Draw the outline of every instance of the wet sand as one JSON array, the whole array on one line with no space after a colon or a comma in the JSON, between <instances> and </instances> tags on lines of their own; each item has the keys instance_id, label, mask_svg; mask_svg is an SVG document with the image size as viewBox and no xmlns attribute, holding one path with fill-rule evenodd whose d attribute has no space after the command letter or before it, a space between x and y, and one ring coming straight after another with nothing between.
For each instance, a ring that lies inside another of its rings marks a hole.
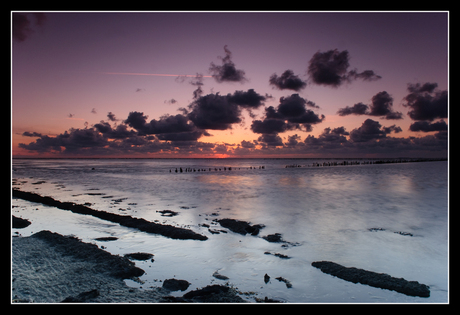
<instances>
[{"instance_id":1,"label":"wet sand","mask_svg":"<svg viewBox=\"0 0 460 315\"><path fill-rule=\"evenodd\" d=\"M28 237L13 237L12 244L12 301L16 303L48 303L71 302L104 303L142 303L175 302L245 302L231 290L220 290L211 296L207 295L204 301L199 294L190 299L185 296L181 299L171 298L169 290L159 287L155 287L144 290L128 287L122 279L135 279L145 273L142 269L135 267L135 264L125 257L111 254L99 248L94 244L85 243L74 237L65 236L47 231L41 231Z\"/></svg>"}]
</instances>

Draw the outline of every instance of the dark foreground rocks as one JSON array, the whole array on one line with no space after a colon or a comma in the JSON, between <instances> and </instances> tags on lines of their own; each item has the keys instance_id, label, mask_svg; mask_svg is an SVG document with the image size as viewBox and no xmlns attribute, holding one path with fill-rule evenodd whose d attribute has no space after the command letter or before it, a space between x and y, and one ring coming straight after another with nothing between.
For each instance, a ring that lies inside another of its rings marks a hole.
<instances>
[{"instance_id":1,"label":"dark foreground rocks","mask_svg":"<svg viewBox=\"0 0 460 315\"><path fill-rule=\"evenodd\" d=\"M180 280L172 278L173 279L168 279L164 280L162 287L170 291L176 291L181 290L179 291L184 291L188 288L190 284L188 281L184 280Z\"/></svg>"},{"instance_id":2,"label":"dark foreground rocks","mask_svg":"<svg viewBox=\"0 0 460 315\"><path fill-rule=\"evenodd\" d=\"M138 260L142 261L145 260L152 259L152 263L153 261L152 257L155 255L148 253L136 252L138 253L129 253L124 255L124 257L125 257L132 260Z\"/></svg>"},{"instance_id":3,"label":"dark foreground rocks","mask_svg":"<svg viewBox=\"0 0 460 315\"><path fill-rule=\"evenodd\" d=\"M20 218L18 217L12 216L12 227L15 228L24 228L30 225L31 223L31 222L25 219Z\"/></svg>"},{"instance_id":4,"label":"dark foreground rocks","mask_svg":"<svg viewBox=\"0 0 460 315\"><path fill-rule=\"evenodd\" d=\"M127 258L111 254L99 248L97 245L83 242L77 238L70 236L65 236L45 230L36 233L30 236L32 238L37 238L46 241L49 245L62 254L66 256L72 256L75 258L89 262L95 262L94 271L101 273L106 273L110 276L117 278L126 279L134 277L138 277L144 274L144 270L137 267Z\"/></svg>"},{"instance_id":5,"label":"dark foreground rocks","mask_svg":"<svg viewBox=\"0 0 460 315\"><path fill-rule=\"evenodd\" d=\"M232 219L224 218L226 219L216 219L215 221L217 222L223 227L227 228L233 232L243 235L249 234L254 235L254 236L259 234L260 228L261 230L264 226L259 224L253 225L252 225L245 221L243 221Z\"/></svg>"},{"instance_id":6,"label":"dark foreground rocks","mask_svg":"<svg viewBox=\"0 0 460 315\"><path fill-rule=\"evenodd\" d=\"M318 268L323 272L337 277L341 279L355 283L359 283L383 289L391 290L411 296L428 297L430 296L430 291L428 286L415 281L408 281L402 278L396 278L384 273L378 273L353 267L345 267L336 263L328 261L318 261L312 262L312 266Z\"/></svg>"},{"instance_id":7,"label":"dark foreground rocks","mask_svg":"<svg viewBox=\"0 0 460 315\"><path fill-rule=\"evenodd\" d=\"M163 298L163 302L205 302L209 302L213 303L220 302L224 302L237 303L246 302L245 300L238 296L234 290L227 286L221 285L208 285L206 287L188 292L181 297L176 297L170 296Z\"/></svg>"},{"instance_id":8,"label":"dark foreground rocks","mask_svg":"<svg viewBox=\"0 0 460 315\"><path fill-rule=\"evenodd\" d=\"M58 208L64 210L68 210L75 213L87 215L91 215L98 218L119 224L123 226L134 228L144 232L162 235L174 239L182 239L207 240L206 236L199 234L187 229L151 222L141 218L137 218L126 215L121 215L92 209L84 205L77 204L70 202L62 202L47 196L41 196L37 194L13 189L13 197L23 199L28 201L40 203Z\"/></svg>"}]
</instances>

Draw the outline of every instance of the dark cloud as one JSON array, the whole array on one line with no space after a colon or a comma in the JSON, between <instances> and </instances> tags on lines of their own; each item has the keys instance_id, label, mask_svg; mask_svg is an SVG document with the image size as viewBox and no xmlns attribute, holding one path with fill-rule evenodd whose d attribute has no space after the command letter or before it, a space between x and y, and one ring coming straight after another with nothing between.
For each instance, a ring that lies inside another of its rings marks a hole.
<instances>
[{"instance_id":1,"label":"dark cloud","mask_svg":"<svg viewBox=\"0 0 460 315\"><path fill-rule=\"evenodd\" d=\"M356 69L348 72L347 76L346 74L346 78L349 82L350 81L358 79L362 79L364 81L375 81L381 79L381 76L377 75L373 70L366 70L360 73L358 73Z\"/></svg>"},{"instance_id":2,"label":"dark cloud","mask_svg":"<svg viewBox=\"0 0 460 315\"><path fill-rule=\"evenodd\" d=\"M344 116L353 114L356 115L362 115L379 116L388 120L395 119L402 119L402 112L395 112L393 109L393 99L386 91L382 91L373 96L370 105L367 105L362 103L358 103L351 107L340 108L337 112L340 116Z\"/></svg>"},{"instance_id":3,"label":"dark cloud","mask_svg":"<svg viewBox=\"0 0 460 315\"><path fill-rule=\"evenodd\" d=\"M350 132L350 139L354 142L365 142L373 140L385 138L389 133L394 132L398 132L402 131L401 128L394 125L390 127L382 127L380 123L371 119L366 119L363 123L359 128L355 129Z\"/></svg>"},{"instance_id":4,"label":"dark cloud","mask_svg":"<svg viewBox=\"0 0 460 315\"><path fill-rule=\"evenodd\" d=\"M211 63L209 70L215 80L220 83L225 82L238 82L242 83L246 81L245 72L240 69L236 69L235 65L232 60L232 55L231 51L227 47L225 44L224 49L225 53L225 57L219 57L222 61L222 65L217 65L212 62Z\"/></svg>"},{"instance_id":5,"label":"dark cloud","mask_svg":"<svg viewBox=\"0 0 460 315\"><path fill-rule=\"evenodd\" d=\"M422 85L419 83L415 84L408 84L408 88L409 94L403 99L407 102L402 105L411 109L408 114L411 119L416 120L423 120L432 121L438 118L447 118L448 109L447 111L448 94L447 90L440 91L437 87L437 83L426 83Z\"/></svg>"},{"instance_id":6,"label":"dark cloud","mask_svg":"<svg viewBox=\"0 0 460 315\"><path fill-rule=\"evenodd\" d=\"M415 122L410 126L410 130L415 132L420 131L424 132L441 131L447 131L448 127L445 121L441 120L441 121L433 123L429 123L428 121L419 121Z\"/></svg>"},{"instance_id":7,"label":"dark cloud","mask_svg":"<svg viewBox=\"0 0 460 315\"><path fill-rule=\"evenodd\" d=\"M228 94L227 96L230 102L235 103L240 106L244 108L251 109L256 109L263 105L265 100L266 100L266 96L261 95L255 92L254 89L250 89L246 92L242 91L236 91L232 94Z\"/></svg>"},{"instance_id":8,"label":"dark cloud","mask_svg":"<svg viewBox=\"0 0 460 315\"><path fill-rule=\"evenodd\" d=\"M322 122L325 118L324 114L320 116L312 111L306 108L306 106L317 108L316 104L310 101L305 100L297 94L293 94L290 96L280 98L280 103L276 109L272 106L267 107L265 110L265 116L264 120L254 120L251 126L251 130L255 133L269 134L273 134L286 131L286 130L301 129L302 125L307 132L312 130L312 124L316 124Z\"/></svg>"},{"instance_id":9,"label":"dark cloud","mask_svg":"<svg viewBox=\"0 0 460 315\"><path fill-rule=\"evenodd\" d=\"M270 75L269 81L270 85L280 90L288 89L296 91L299 91L307 86L306 82L302 81L298 76L294 75L294 72L291 70L286 70L279 78L275 72L271 77Z\"/></svg>"},{"instance_id":10,"label":"dark cloud","mask_svg":"<svg viewBox=\"0 0 460 315\"><path fill-rule=\"evenodd\" d=\"M210 94L197 98L192 104L188 105L191 110L187 117L199 128L202 129L223 130L230 129L232 124L241 122L241 109L236 103L230 102L228 97L217 94Z\"/></svg>"},{"instance_id":11,"label":"dark cloud","mask_svg":"<svg viewBox=\"0 0 460 315\"><path fill-rule=\"evenodd\" d=\"M22 136L31 137L42 137L42 134L35 132L29 132L27 131L23 133Z\"/></svg>"},{"instance_id":12,"label":"dark cloud","mask_svg":"<svg viewBox=\"0 0 460 315\"><path fill-rule=\"evenodd\" d=\"M232 94L223 95L215 94L210 94L198 97L194 102L189 105L190 112L188 112L188 118L193 122L195 126L201 129L223 130L230 129L232 124L241 122L241 110L242 108L250 110L259 108L263 104L267 97L256 93L252 88L247 91L236 91Z\"/></svg>"},{"instance_id":13,"label":"dark cloud","mask_svg":"<svg viewBox=\"0 0 460 315\"><path fill-rule=\"evenodd\" d=\"M350 135L343 126L331 130L331 128L325 128L323 132L316 138L310 135L306 138L304 142L306 145L320 147L326 149L331 149L335 147L341 147L342 144L348 141L345 136Z\"/></svg>"},{"instance_id":14,"label":"dark cloud","mask_svg":"<svg viewBox=\"0 0 460 315\"><path fill-rule=\"evenodd\" d=\"M255 146L254 142L243 140L241 142L241 146L242 148L251 149L255 148Z\"/></svg>"},{"instance_id":15,"label":"dark cloud","mask_svg":"<svg viewBox=\"0 0 460 315\"><path fill-rule=\"evenodd\" d=\"M126 125L122 124L117 126L116 128L112 128L112 127L109 123L101 121L100 123L94 125L94 128L98 131L102 133L105 137L112 139L123 139L136 136L137 134L136 132L132 130L128 130Z\"/></svg>"},{"instance_id":16,"label":"dark cloud","mask_svg":"<svg viewBox=\"0 0 460 315\"><path fill-rule=\"evenodd\" d=\"M393 99L386 91L382 91L373 96L371 105L369 106L370 110L369 115L374 116L385 116L386 119L402 119L402 113L398 112L394 112L392 108L393 106Z\"/></svg>"},{"instance_id":17,"label":"dark cloud","mask_svg":"<svg viewBox=\"0 0 460 315\"><path fill-rule=\"evenodd\" d=\"M119 119L116 119L115 114L111 113L113 112L108 112L107 117L110 121L116 121Z\"/></svg>"},{"instance_id":18,"label":"dark cloud","mask_svg":"<svg viewBox=\"0 0 460 315\"><path fill-rule=\"evenodd\" d=\"M193 124L189 122L189 118L187 116L179 114L175 115L164 115L157 120L153 119L149 122L147 122L147 117L141 112L130 112L124 123L137 130L139 135L150 135L155 134L159 140L189 141L196 140L204 135L210 135L203 130L198 130Z\"/></svg>"},{"instance_id":19,"label":"dark cloud","mask_svg":"<svg viewBox=\"0 0 460 315\"><path fill-rule=\"evenodd\" d=\"M32 24L30 18L31 16L34 21L35 26L40 26L40 27L44 25L46 21L46 15L43 13L12 13L12 27L13 39L17 41L21 42L25 41L28 37L30 35L35 31L31 28Z\"/></svg>"},{"instance_id":20,"label":"dark cloud","mask_svg":"<svg viewBox=\"0 0 460 315\"><path fill-rule=\"evenodd\" d=\"M367 81L372 81L380 79L381 77L377 75L371 70L366 70L358 74L357 69L347 72L349 65L349 52L346 50L340 52L336 49L323 52L318 52L313 55L309 62L308 73L312 82L319 85L323 85L337 87L346 82L350 82L357 79L361 79Z\"/></svg>"},{"instance_id":21,"label":"dark cloud","mask_svg":"<svg viewBox=\"0 0 460 315\"><path fill-rule=\"evenodd\" d=\"M359 115L363 115L368 114L369 106L360 102L356 104L351 107L347 106L347 107L339 109L336 113L340 116L352 115L350 114Z\"/></svg>"},{"instance_id":22,"label":"dark cloud","mask_svg":"<svg viewBox=\"0 0 460 315\"><path fill-rule=\"evenodd\" d=\"M61 152L61 147L64 147L64 153L79 153L83 151L90 151L95 148L101 148L108 144L107 139L94 129L70 129L70 132L65 131L64 133L54 137L50 137L46 135L43 135L34 142L27 144L20 143L19 147L32 151L47 152L52 150Z\"/></svg>"},{"instance_id":23,"label":"dark cloud","mask_svg":"<svg viewBox=\"0 0 460 315\"><path fill-rule=\"evenodd\" d=\"M281 137L280 137L276 134L262 134L258 139L258 141L265 145L270 147L283 146L283 143Z\"/></svg>"},{"instance_id":24,"label":"dark cloud","mask_svg":"<svg viewBox=\"0 0 460 315\"><path fill-rule=\"evenodd\" d=\"M267 118L262 121L260 120L255 120L252 122L251 129L254 133L265 134L276 134L281 132L285 132L287 130L291 130L290 125L283 120L279 119L278 119Z\"/></svg>"}]
</instances>

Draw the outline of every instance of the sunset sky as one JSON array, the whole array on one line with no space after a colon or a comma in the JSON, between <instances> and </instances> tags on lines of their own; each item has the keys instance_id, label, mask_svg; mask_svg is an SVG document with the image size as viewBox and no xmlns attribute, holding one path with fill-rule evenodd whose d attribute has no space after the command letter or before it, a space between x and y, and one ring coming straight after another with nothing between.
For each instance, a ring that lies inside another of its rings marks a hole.
<instances>
[{"instance_id":1,"label":"sunset sky","mask_svg":"<svg viewBox=\"0 0 460 315\"><path fill-rule=\"evenodd\" d=\"M137 13L129 12L12 12L11 47L12 73L12 153L15 157L447 157L448 92L448 12L403 13L233 12L196 13L158 12Z\"/></svg>"}]
</instances>

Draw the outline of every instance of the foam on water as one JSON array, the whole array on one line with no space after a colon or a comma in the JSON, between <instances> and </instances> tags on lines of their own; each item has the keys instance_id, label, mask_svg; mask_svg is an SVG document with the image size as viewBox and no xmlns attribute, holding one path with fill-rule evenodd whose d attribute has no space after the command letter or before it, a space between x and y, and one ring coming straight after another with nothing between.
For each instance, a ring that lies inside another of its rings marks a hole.
<instances>
[{"instance_id":1,"label":"foam on water","mask_svg":"<svg viewBox=\"0 0 460 315\"><path fill-rule=\"evenodd\" d=\"M437 162L319 167L304 167L316 160L234 159L166 160L13 160L14 187L52 197L62 201L91 204L90 208L133 216L189 228L208 237L206 241L174 240L141 232L106 221L20 200L13 200L13 214L33 221L29 227L16 231L26 236L44 229L63 234L74 234L84 241L96 243L112 253L148 252L155 255L154 260L135 263L147 272L141 279L143 284L127 280L128 285L146 288L161 285L163 280L170 278L184 279L192 283L189 290L215 283L229 282L243 292L255 292L248 299L269 297L290 302L447 302L448 268L447 162ZM330 260L340 264L388 274L430 285L430 298L411 297L395 292L347 282L323 273L309 264L317 260ZM258 237L233 233L214 222L215 218L232 218L265 225ZM259 236L280 232L288 244L270 243ZM165 217L156 211L166 209L180 212L176 217ZM93 241L96 237L115 236L119 240L108 242ZM291 281L292 289L274 278L282 277ZM212 276L216 270L230 280L219 280ZM283 259L264 252L279 253L292 258ZM206 225L212 230L225 230L229 233L211 234ZM271 276L270 283L264 284L264 274ZM301 164L301 168L284 168L292 164ZM184 172L187 167L201 171ZM406 232L414 236L402 235L394 232ZM184 173L174 172L182 166ZM179 296L185 292L172 293Z\"/></svg>"}]
</instances>

